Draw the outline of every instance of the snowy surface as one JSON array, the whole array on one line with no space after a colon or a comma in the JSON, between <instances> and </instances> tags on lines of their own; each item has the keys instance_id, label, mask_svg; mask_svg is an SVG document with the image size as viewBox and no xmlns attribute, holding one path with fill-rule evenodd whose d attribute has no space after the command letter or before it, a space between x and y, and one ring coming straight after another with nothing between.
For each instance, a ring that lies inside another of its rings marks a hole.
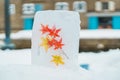
<instances>
[{"instance_id":1,"label":"snowy surface","mask_svg":"<svg viewBox=\"0 0 120 80\"><path fill-rule=\"evenodd\" d=\"M22 30L20 31L15 33L11 33L11 38L14 39L31 39L32 35L32 30ZM5 38L5 34L1 33L0 35L0 39L4 39Z\"/></svg>"},{"instance_id":2,"label":"snowy surface","mask_svg":"<svg viewBox=\"0 0 120 80\"><path fill-rule=\"evenodd\" d=\"M43 76L44 78L46 74L47 78L43 80L48 80L48 78L51 79L53 77L58 80L66 78L66 80L74 80L72 79L79 80L120 80L120 75L119 77L120 71L120 50L118 49L114 50L110 50L107 52L101 52L97 53L89 52L81 52L83 53L79 54L79 58L78 63L81 64L89 64L89 70L87 71L83 69L80 68L79 73L78 71L66 70L62 70L60 71L56 69L52 69L38 66L32 65L31 64L31 50L29 49L24 49L20 50L8 50L4 51L0 50L0 80L38 80L42 79ZM90 76L92 76L92 79L90 79ZM54 74L55 72L56 74L56 75Z\"/></svg>"},{"instance_id":3,"label":"snowy surface","mask_svg":"<svg viewBox=\"0 0 120 80\"><path fill-rule=\"evenodd\" d=\"M71 80L75 79L75 80L79 79L83 80L87 80L91 78L89 72L88 72L85 70L80 68L79 71L76 71L64 69L56 69L45 67L35 65L31 65L31 50L29 49L24 49L22 50L8 50L4 51L0 50L0 80L39 80L41 79L46 80L50 79L48 80L54 80L52 79L59 80Z\"/></svg>"},{"instance_id":4,"label":"snowy surface","mask_svg":"<svg viewBox=\"0 0 120 80\"><path fill-rule=\"evenodd\" d=\"M29 49L23 49L21 50L8 50L4 51L0 50L0 65L14 64L31 64L31 50Z\"/></svg>"},{"instance_id":5,"label":"snowy surface","mask_svg":"<svg viewBox=\"0 0 120 80\"><path fill-rule=\"evenodd\" d=\"M98 30L81 30L80 33L80 39L114 39L112 38L116 39L120 39L120 35L118 34L120 34L120 30L118 29L115 30L111 29L98 29L100 30L96 29ZM11 38L14 39L31 39L32 35L32 31L30 30L22 30L20 31L15 33L11 33ZM5 35L4 34L0 34L0 39L4 39L5 37Z\"/></svg>"},{"instance_id":6,"label":"snowy surface","mask_svg":"<svg viewBox=\"0 0 120 80\"><path fill-rule=\"evenodd\" d=\"M79 70L70 70L62 68L57 68L57 69L46 67L36 65L32 65L31 62L31 50L29 49L22 49L20 50L6 50L4 51L0 50L0 80L120 80L120 75L119 77L120 71L120 51L119 49L113 50L111 50L107 52L94 53L90 52L89 53L83 52L80 55L79 53L78 65L88 64L90 69L86 70L80 67ZM80 39L120 39L120 30L104 29L98 30L81 30L80 33ZM11 38L14 39L26 39L30 40L32 37L32 31L30 30L23 30L16 33L11 33ZM0 39L4 39L5 38L5 34L0 34ZM1 42L0 40L0 44L4 44Z\"/></svg>"},{"instance_id":7,"label":"snowy surface","mask_svg":"<svg viewBox=\"0 0 120 80\"><path fill-rule=\"evenodd\" d=\"M114 50L111 50L107 52L102 52L95 54L97 53L88 52L87 54L83 52L82 54L79 54L79 64L81 64L85 63L89 64L90 71L91 71L94 76L95 76L96 80L120 80L120 75L119 77L120 71L120 50L118 49Z\"/></svg>"},{"instance_id":8,"label":"snowy surface","mask_svg":"<svg viewBox=\"0 0 120 80\"><path fill-rule=\"evenodd\" d=\"M118 29L115 30L111 29L99 29L95 30L81 30L80 33L80 39L120 39L120 35L118 34L120 34L120 30Z\"/></svg>"}]
</instances>

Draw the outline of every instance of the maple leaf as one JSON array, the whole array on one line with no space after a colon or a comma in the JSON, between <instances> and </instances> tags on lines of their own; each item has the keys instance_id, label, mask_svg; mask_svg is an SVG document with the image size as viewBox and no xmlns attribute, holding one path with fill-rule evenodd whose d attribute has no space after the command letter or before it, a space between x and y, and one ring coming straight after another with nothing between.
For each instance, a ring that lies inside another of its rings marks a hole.
<instances>
[{"instance_id":1,"label":"maple leaf","mask_svg":"<svg viewBox=\"0 0 120 80\"><path fill-rule=\"evenodd\" d=\"M41 46L43 46L46 52L47 51L48 51L49 46L48 42L48 38L45 38L43 37L41 38L42 42L40 45Z\"/></svg>"},{"instance_id":2,"label":"maple leaf","mask_svg":"<svg viewBox=\"0 0 120 80\"><path fill-rule=\"evenodd\" d=\"M45 25L41 24L42 29L41 30L42 34L49 32L50 30L48 26L49 25Z\"/></svg>"},{"instance_id":3,"label":"maple leaf","mask_svg":"<svg viewBox=\"0 0 120 80\"><path fill-rule=\"evenodd\" d=\"M49 38L48 43L50 47L54 45L56 42L57 41L53 38L51 39L50 40Z\"/></svg>"},{"instance_id":4,"label":"maple leaf","mask_svg":"<svg viewBox=\"0 0 120 80\"><path fill-rule=\"evenodd\" d=\"M58 33L62 30L60 29L56 29L55 25L50 31L49 29L49 35L55 37L59 37L59 34Z\"/></svg>"},{"instance_id":5,"label":"maple leaf","mask_svg":"<svg viewBox=\"0 0 120 80\"><path fill-rule=\"evenodd\" d=\"M54 62L56 65L57 66L60 64L62 64L63 66L64 62L62 56L58 55L52 55L53 60L52 58L51 62Z\"/></svg>"},{"instance_id":6,"label":"maple leaf","mask_svg":"<svg viewBox=\"0 0 120 80\"><path fill-rule=\"evenodd\" d=\"M60 40L55 42L54 44L55 48L54 47L55 50L60 48L61 50L63 45L64 47L64 44L62 44L62 37Z\"/></svg>"}]
</instances>

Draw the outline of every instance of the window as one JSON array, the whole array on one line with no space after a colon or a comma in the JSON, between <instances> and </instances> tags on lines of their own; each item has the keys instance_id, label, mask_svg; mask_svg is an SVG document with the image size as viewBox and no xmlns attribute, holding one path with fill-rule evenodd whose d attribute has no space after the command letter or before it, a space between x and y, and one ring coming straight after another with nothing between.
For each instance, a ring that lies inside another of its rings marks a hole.
<instances>
[{"instance_id":1,"label":"window","mask_svg":"<svg viewBox=\"0 0 120 80\"><path fill-rule=\"evenodd\" d=\"M15 4L10 4L9 9L10 14L12 15L16 13Z\"/></svg>"},{"instance_id":2,"label":"window","mask_svg":"<svg viewBox=\"0 0 120 80\"><path fill-rule=\"evenodd\" d=\"M102 9L104 10L108 10L109 9L109 5L108 2L103 2L102 5Z\"/></svg>"},{"instance_id":3,"label":"window","mask_svg":"<svg viewBox=\"0 0 120 80\"><path fill-rule=\"evenodd\" d=\"M98 18L99 24L99 29L111 29L112 27L112 17L100 17Z\"/></svg>"},{"instance_id":4,"label":"window","mask_svg":"<svg viewBox=\"0 0 120 80\"><path fill-rule=\"evenodd\" d=\"M98 1L95 3L95 10L98 11L102 11L102 2Z\"/></svg>"},{"instance_id":5,"label":"window","mask_svg":"<svg viewBox=\"0 0 120 80\"><path fill-rule=\"evenodd\" d=\"M86 12L87 10L86 2L84 1L75 1L73 4L73 10L75 11L82 12Z\"/></svg>"},{"instance_id":6,"label":"window","mask_svg":"<svg viewBox=\"0 0 120 80\"><path fill-rule=\"evenodd\" d=\"M25 3L27 4L23 4L23 9L22 7L23 14L34 14L35 12L35 5L32 3L27 3L29 4Z\"/></svg>"},{"instance_id":7,"label":"window","mask_svg":"<svg viewBox=\"0 0 120 80\"><path fill-rule=\"evenodd\" d=\"M111 11L115 11L115 2L113 1L109 1L109 10Z\"/></svg>"},{"instance_id":8,"label":"window","mask_svg":"<svg viewBox=\"0 0 120 80\"><path fill-rule=\"evenodd\" d=\"M115 9L115 3L112 1L105 2L97 1L95 4L95 10L98 11L114 11Z\"/></svg>"},{"instance_id":9,"label":"window","mask_svg":"<svg viewBox=\"0 0 120 80\"><path fill-rule=\"evenodd\" d=\"M58 10L69 10L69 4L66 2L57 2L55 5L55 9Z\"/></svg>"}]
</instances>

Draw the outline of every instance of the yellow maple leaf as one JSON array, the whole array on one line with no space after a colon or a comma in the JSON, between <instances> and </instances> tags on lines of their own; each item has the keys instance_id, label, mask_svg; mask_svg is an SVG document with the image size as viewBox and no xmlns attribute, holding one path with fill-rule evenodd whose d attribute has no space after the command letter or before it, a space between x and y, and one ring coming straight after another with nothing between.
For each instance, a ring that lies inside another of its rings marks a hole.
<instances>
[{"instance_id":1,"label":"yellow maple leaf","mask_svg":"<svg viewBox=\"0 0 120 80\"><path fill-rule=\"evenodd\" d=\"M48 51L49 46L48 42L48 38L46 38L42 37L41 39L42 41L40 45L41 46L43 46L46 52L47 51Z\"/></svg>"},{"instance_id":2,"label":"yellow maple leaf","mask_svg":"<svg viewBox=\"0 0 120 80\"><path fill-rule=\"evenodd\" d=\"M52 55L53 60L52 58L51 62L54 62L56 65L57 66L60 64L62 64L63 66L64 62L62 56L58 55Z\"/></svg>"}]
</instances>

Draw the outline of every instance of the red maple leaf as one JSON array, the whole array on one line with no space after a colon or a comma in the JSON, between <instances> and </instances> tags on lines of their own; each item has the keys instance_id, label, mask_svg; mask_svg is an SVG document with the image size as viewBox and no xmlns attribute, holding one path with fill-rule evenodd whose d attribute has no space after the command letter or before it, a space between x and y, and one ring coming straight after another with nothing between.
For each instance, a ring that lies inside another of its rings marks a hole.
<instances>
[{"instance_id":1,"label":"red maple leaf","mask_svg":"<svg viewBox=\"0 0 120 80\"><path fill-rule=\"evenodd\" d=\"M54 27L50 30L49 31L49 35L55 37L60 37L58 33L62 30L61 29L57 29Z\"/></svg>"},{"instance_id":2,"label":"red maple leaf","mask_svg":"<svg viewBox=\"0 0 120 80\"><path fill-rule=\"evenodd\" d=\"M62 44L62 37L60 40L55 42L54 44L55 48L54 47L55 50L60 48L61 50L63 45L64 47L64 44Z\"/></svg>"},{"instance_id":3,"label":"red maple leaf","mask_svg":"<svg viewBox=\"0 0 120 80\"><path fill-rule=\"evenodd\" d=\"M41 24L42 29L41 30L42 34L49 32L50 30L48 26L49 25L45 25Z\"/></svg>"},{"instance_id":4,"label":"red maple leaf","mask_svg":"<svg viewBox=\"0 0 120 80\"><path fill-rule=\"evenodd\" d=\"M48 43L50 47L54 45L56 42L57 41L53 38L50 40L48 40Z\"/></svg>"}]
</instances>

